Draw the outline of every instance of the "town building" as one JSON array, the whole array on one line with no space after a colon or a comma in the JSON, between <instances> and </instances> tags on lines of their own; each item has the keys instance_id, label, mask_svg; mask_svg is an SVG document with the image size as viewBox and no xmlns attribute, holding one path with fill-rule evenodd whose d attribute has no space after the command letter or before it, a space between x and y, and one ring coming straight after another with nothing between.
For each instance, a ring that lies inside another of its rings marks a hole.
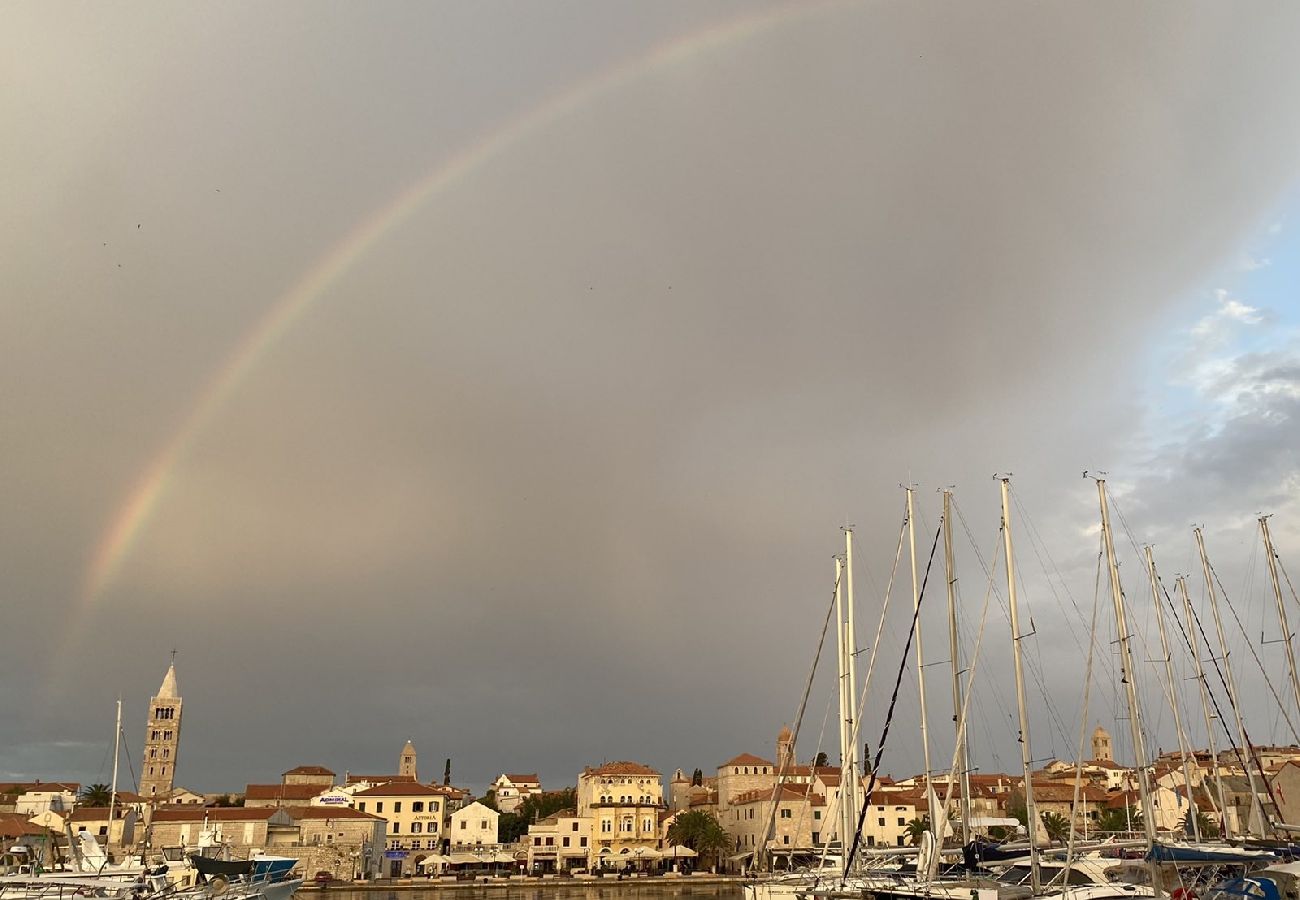
<instances>
[{"instance_id":1,"label":"town building","mask_svg":"<svg viewBox=\"0 0 1300 900\"><path fill-rule=\"evenodd\" d=\"M537 774L517 774L503 773L493 783L490 789L494 792L497 808L502 812L515 813L526 798L542 793L542 787Z\"/></svg>"},{"instance_id":2,"label":"town building","mask_svg":"<svg viewBox=\"0 0 1300 900\"><path fill-rule=\"evenodd\" d=\"M402 877L416 874L418 866L425 856L442 848L447 799L445 791L413 781L398 780L356 792L353 796L354 809L380 817L386 821L384 854L386 862L385 873L388 877Z\"/></svg>"},{"instance_id":3,"label":"town building","mask_svg":"<svg viewBox=\"0 0 1300 900\"><path fill-rule=\"evenodd\" d=\"M590 819L592 826L592 842L597 861L611 861L625 854L636 854L637 850L655 849L658 842L657 830L658 814L664 807L662 783L660 773L648 766L632 761L618 761L584 769L578 778L576 819Z\"/></svg>"},{"instance_id":4,"label":"town building","mask_svg":"<svg viewBox=\"0 0 1300 900\"><path fill-rule=\"evenodd\" d=\"M526 865L529 872L540 874L592 869L600 863L602 852L605 862L613 865L613 851L596 850L593 840L592 821L590 817L578 815L574 808L558 812L541 820L530 827L525 840L527 848Z\"/></svg>"},{"instance_id":5,"label":"town building","mask_svg":"<svg viewBox=\"0 0 1300 900\"><path fill-rule=\"evenodd\" d=\"M300 765L282 774L282 783L286 785L313 785L323 788L330 788L334 786L336 773L322 766L314 765Z\"/></svg>"},{"instance_id":6,"label":"town building","mask_svg":"<svg viewBox=\"0 0 1300 900\"><path fill-rule=\"evenodd\" d=\"M264 807L302 806L309 805L321 794L328 789L316 784L306 783L280 784L247 784L244 794L244 805L249 808Z\"/></svg>"},{"instance_id":7,"label":"town building","mask_svg":"<svg viewBox=\"0 0 1300 900\"><path fill-rule=\"evenodd\" d=\"M495 847L498 843L498 822L500 813L479 802L475 801L453 812L450 817L450 826L446 833L452 851L474 848Z\"/></svg>"},{"instance_id":8,"label":"town building","mask_svg":"<svg viewBox=\"0 0 1300 900\"><path fill-rule=\"evenodd\" d=\"M166 673L157 694L151 698L146 728L139 793L150 799L165 799L171 796L174 784L176 767L178 763L182 713L182 699L179 695L173 655L173 661Z\"/></svg>"}]
</instances>

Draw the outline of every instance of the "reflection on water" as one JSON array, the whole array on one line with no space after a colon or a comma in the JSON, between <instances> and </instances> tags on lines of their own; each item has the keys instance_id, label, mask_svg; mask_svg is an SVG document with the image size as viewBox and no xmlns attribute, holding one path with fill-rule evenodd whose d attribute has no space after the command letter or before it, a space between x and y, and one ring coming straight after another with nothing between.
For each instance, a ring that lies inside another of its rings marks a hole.
<instances>
[{"instance_id":1,"label":"reflection on water","mask_svg":"<svg viewBox=\"0 0 1300 900\"><path fill-rule=\"evenodd\" d=\"M386 890L348 891L332 890L323 895L328 900L469 900L473 898L491 898L495 900L739 900L743 892L739 884L700 884L661 882L654 883L616 882L611 885L581 883L557 885L548 881L544 887L522 881L518 884L496 884L488 885L469 883L432 890Z\"/></svg>"}]
</instances>

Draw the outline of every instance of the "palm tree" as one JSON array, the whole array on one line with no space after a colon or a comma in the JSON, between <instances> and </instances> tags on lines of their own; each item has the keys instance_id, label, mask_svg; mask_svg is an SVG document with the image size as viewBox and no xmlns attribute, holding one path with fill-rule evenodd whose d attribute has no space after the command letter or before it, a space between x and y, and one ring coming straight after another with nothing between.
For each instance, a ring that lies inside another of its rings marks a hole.
<instances>
[{"instance_id":1,"label":"palm tree","mask_svg":"<svg viewBox=\"0 0 1300 900\"><path fill-rule=\"evenodd\" d=\"M928 814L924 816L912 819L906 826L906 832L912 845L919 845L923 835L930 830L930 824Z\"/></svg>"},{"instance_id":2,"label":"palm tree","mask_svg":"<svg viewBox=\"0 0 1300 900\"><path fill-rule=\"evenodd\" d=\"M715 864L719 853L731 846L731 839L716 818L709 813L699 810L691 810L680 813L670 825L666 836L669 844L689 847L700 855L701 859L712 858Z\"/></svg>"},{"instance_id":3,"label":"palm tree","mask_svg":"<svg viewBox=\"0 0 1300 900\"><path fill-rule=\"evenodd\" d=\"M1058 812L1044 812L1040 817L1049 840L1062 842L1068 839L1070 828L1070 823L1066 816Z\"/></svg>"},{"instance_id":4,"label":"palm tree","mask_svg":"<svg viewBox=\"0 0 1300 900\"><path fill-rule=\"evenodd\" d=\"M113 791L109 785L100 783L83 786L78 798L80 805L90 807L109 807Z\"/></svg>"}]
</instances>

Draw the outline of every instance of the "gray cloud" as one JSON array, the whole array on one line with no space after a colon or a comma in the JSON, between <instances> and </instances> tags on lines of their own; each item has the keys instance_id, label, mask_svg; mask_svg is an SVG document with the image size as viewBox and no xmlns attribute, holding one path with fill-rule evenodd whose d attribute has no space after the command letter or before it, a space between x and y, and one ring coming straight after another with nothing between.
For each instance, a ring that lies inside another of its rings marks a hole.
<instances>
[{"instance_id":1,"label":"gray cloud","mask_svg":"<svg viewBox=\"0 0 1300 900\"><path fill-rule=\"evenodd\" d=\"M8 42L30 88L3 109L16 126L14 220L0 227L10 285L0 365L14 392L3 499L18 515L0 524L0 567L19 631L57 637L71 615L91 615L94 635L69 664L53 711L6 692L1 711L21 735L88 735L86 717L120 689L142 700L178 644L187 717L182 778L203 789L268 778L298 762L385 769L406 737L479 785L503 768L536 768L554 782L603 757L708 768L742 749L763 750L794 708L823 610L839 523L856 520L864 561L883 584L896 537L902 480L921 482L933 529L932 486L957 482L986 553L998 526L992 471L1015 470L1027 509L1084 511L1041 518L1069 572L1091 580L1090 506L1078 470L1128 456L1141 411L1128 390L1152 320L1240 250L1296 171L1295 11L1288 7L877 6L804 12L754 37L657 67L538 129L440 195L356 265L260 364L178 467L149 529L97 610L75 611L77 584L105 522L242 333L338 236L481 131L652 42L717 21L686 5L634 22L573 6L568 31L539 22L536 40L490 13L307 13L302 8L177 11L145 30L65 28L32 6ZM1277 431L1245 422L1190 443L1168 471L1223 467L1239 452L1268 462ZM47 671L40 641L0 660L2 675ZM914 724L900 723L895 768L914 769ZM1059 616L1042 593L1035 620L1047 636ZM421 45L428 39L459 49L450 60ZM250 732L262 734L256 760L242 749ZM1255 497L1277 489L1252 473Z\"/></svg>"}]
</instances>

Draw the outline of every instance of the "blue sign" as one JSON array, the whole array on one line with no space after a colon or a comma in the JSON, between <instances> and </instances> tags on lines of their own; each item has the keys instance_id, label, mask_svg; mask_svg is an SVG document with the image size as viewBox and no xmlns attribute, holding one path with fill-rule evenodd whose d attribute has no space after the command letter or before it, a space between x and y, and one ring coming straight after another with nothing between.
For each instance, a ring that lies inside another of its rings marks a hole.
<instances>
[{"instance_id":1,"label":"blue sign","mask_svg":"<svg viewBox=\"0 0 1300 900\"><path fill-rule=\"evenodd\" d=\"M383 853L386 859L405 859L408 855L408 851L402 850L388 850Z\"/></svg>"}]
</instances>

